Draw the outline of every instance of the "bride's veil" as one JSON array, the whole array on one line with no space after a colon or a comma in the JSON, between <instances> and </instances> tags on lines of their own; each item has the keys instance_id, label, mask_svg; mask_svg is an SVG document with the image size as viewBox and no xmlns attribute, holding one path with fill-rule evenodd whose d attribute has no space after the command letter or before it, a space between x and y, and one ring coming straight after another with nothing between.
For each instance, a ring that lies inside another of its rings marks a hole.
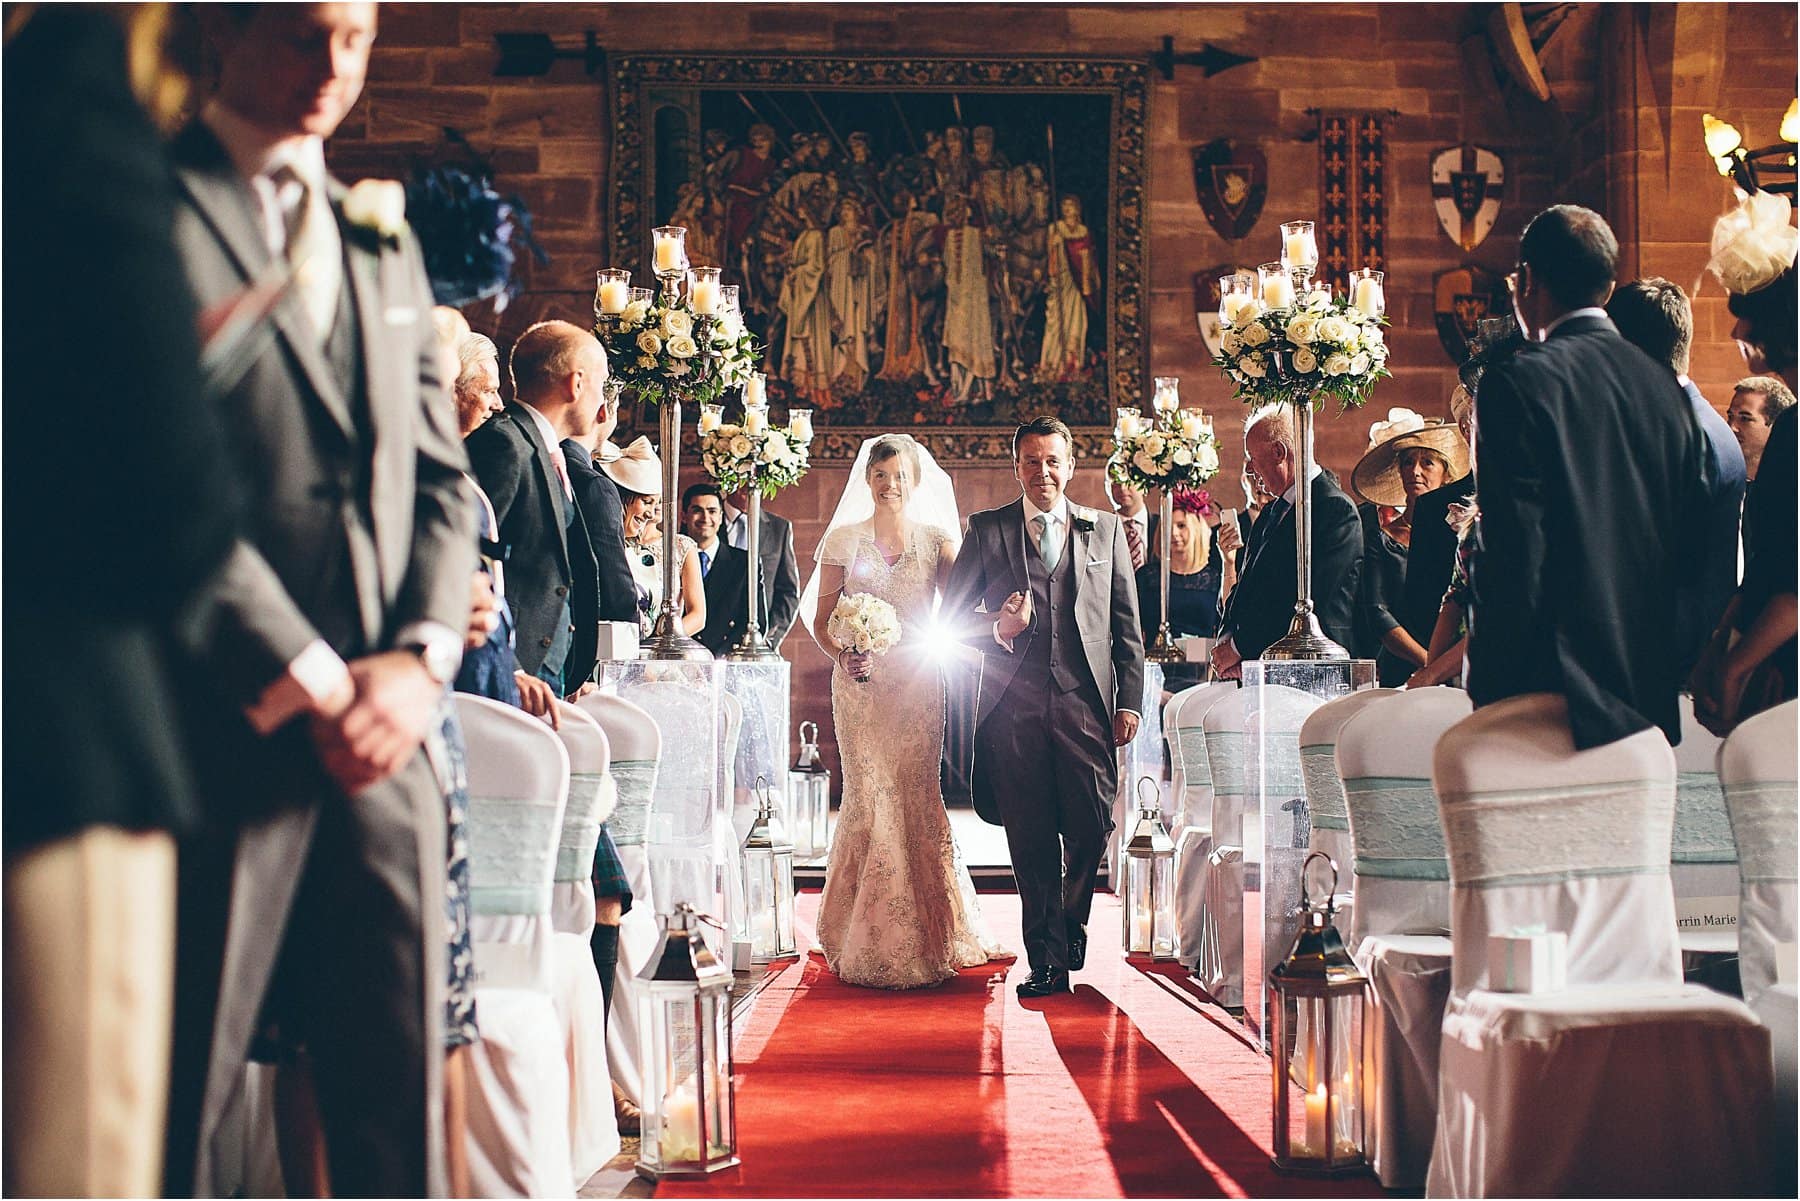
<instances>
[{"instance_id":1,"label":"bride's veil","mask_svg":"<svg viewBox=\"0 0 1800 1201\"><path fill-rule=\"evenodd\" d=\"M875 512L874 497L866 477L874 447L884 444L901 444L915 454L920 470L904 515L916 525L940 527L950 538L953 548L959 548L962 537L961 522L951 478L937 463L925 446L906 433L888 433L862 441L836 508L815 550L813 567L800 601L799 619L811 634L820 588L821 567L827 564L848 566L835 552L834 531L870 520Z\"/></svg>"}]
</instances>

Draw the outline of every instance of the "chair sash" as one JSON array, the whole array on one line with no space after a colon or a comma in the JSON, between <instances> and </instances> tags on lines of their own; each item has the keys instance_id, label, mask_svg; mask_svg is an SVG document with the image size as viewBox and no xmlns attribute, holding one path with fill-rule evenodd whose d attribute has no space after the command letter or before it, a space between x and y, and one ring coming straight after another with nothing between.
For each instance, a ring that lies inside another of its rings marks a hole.
<instances>
[{"instance_id":1,"label":"chair sash","mask_svg":"<svg viewBox=\"0 0 1800 1201\"><path fill-rule=\"evenodd\" d=\"M1209 802L1213 784L1205 733L1201 726L1177 727L1171 732L1182 772L1183 794L1180 800L1182 817L1179 826L1199 825L1203 821L1210 822L1210 812L1203 814L1197 810L1197 791Z\"/></svg>"},{"instance_id":2,"label":"chair sash","mask_svg":"<svg viewBox=\"0 0 1800 1201\"><path fill-rule=\"evenodd\" d=\"M1796 784L1791 781L1745 781L1728 784L1724 791L1731 828L1739 848L1740 892L1739 932L1740 976L1744 998L1752 1004L1776 982L1776 946L1795 943L1800 931L1800 866L1797 862L1796 842L1800 837L1800 819L1796 805Z\"/></svg>"},{"instance_id":3,"label":"chair sash","mask_svg":"<svg viewBox=\"0 0 1800 1201\"><path fill-rule=\"evenodd\" d=\"M1354 777L1341 781L1348 823L1353 826L1355 847L1354 872L1357 877L1418 881L1442 881L1451 878L1436 796L1429 780L1406 777ZM1334 762L1328 754L1325 763Z\"/></svg>"},{"instance_id":4,"label":"chair sash","mask_svg":"<svg viewBox=\"0 0 1800 1201\"><path fill-rule=\"evenodd\" d=\"M617 846L640 846L646 844L650 810L658 774L658 762L654 760L615 760L609 765L616 789L616 805L607 827Z\"/></svg>"},{"instance_id":5,"label":"chair sash","mask_svg":"<svg viewBox=\"0 0 1800 1201\"><path fill-rule=\"evenodd\" d=\"M569 798L563 822L556 863L555 878L556 883L567 883L590 879L601 826L598 815L605 810L608 790L613 787L608 773L572 772L570 777Z\"/></svg>"},{"instance_id":6,"label":"chair sash","mask_svg":"<svg viewBox=\"0 0 1800 1201\"><path fill-rule=\"evenodd\" d=\"M498 916L538 916L549 911L561 829L561 806L557 798L501 798L479 797L470 799L468 822L471 909L474 914Z\"/></svg>"},{"instance_id":7,"label":"chair sash","mask_svg":"<svg viewBox=\"0 0 1800 1201\"><path fill-rule=\"evenodd\" d=\"M1672 841L1674 790L1669 781L1648 780L1552 788L1486 792L1472 796L1446 797L1442 810L1452 878L1457 888L1490 888L1632 874L1666 875Z\"/></svg>"},{"instance_id":8,"label":"chair sash","mask_svg":"<svg viewBox=\"0 0 1800 1201\"><path fill-rule=\"evenodd\" d=\"M1344 785L1338 777L1335 760L1335 743L1304 745L1299 748L1300 766L1310 809L1312 829L1317 830L1349 831L1350 827Z\"/></svg>"},{"instance_id":9,"label":"chair sash","mask_svg":"<svg viewBox=\"0 0 1800 1201\"><path fill-rule=\"evenodd\" d=\"M1671 861L1675 863L1735 863L1739 858L1723 790L1715 772L1682 772L1678 775Z\"/></svg>"}]
</instances>

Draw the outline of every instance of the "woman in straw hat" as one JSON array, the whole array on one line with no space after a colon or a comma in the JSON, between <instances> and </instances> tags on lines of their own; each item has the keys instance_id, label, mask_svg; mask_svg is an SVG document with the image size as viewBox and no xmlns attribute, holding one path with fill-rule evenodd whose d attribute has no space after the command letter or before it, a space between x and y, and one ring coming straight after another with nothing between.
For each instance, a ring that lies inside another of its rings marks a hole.
<instances>
[{"instance_id":1,"label":"woman in straw hat","mask_svg":"<svg viewBox=\"0 0 1800 1201\"><path fill-rule=\"evenodd\" d=\"M599 466L620 491L626 548L634 579L639 589L640 626L648 634L661 604L661 531L651 538L649 531L660 495L662 468L660 459L647 438L640 435L617 456L600 459ZM693 540L678 532L675 538L676 571L681 632L692 637L704 627L706 617L703 579Z\"/></svg>"},{"instance_id":2,"label":"woman in straw hat","mask_svg":"<svg viewBox=\"0 0 1800 1201\"><path fill-rule=\"evenodd\" d=\"M1421 496L1469 472L1469 455L1467 443L1453 422L1429 421L1410 410L1397 408L1371 428L1371 446L1352 472L1353 489L1370 504L1364 513L1364 561L1359 584L1357 622L1359 654L1376 656L1380 683L1397 687L1428 660L1426 650L1395 616L1403 590L1414 507Z\"/></svg>"}]
</instances>

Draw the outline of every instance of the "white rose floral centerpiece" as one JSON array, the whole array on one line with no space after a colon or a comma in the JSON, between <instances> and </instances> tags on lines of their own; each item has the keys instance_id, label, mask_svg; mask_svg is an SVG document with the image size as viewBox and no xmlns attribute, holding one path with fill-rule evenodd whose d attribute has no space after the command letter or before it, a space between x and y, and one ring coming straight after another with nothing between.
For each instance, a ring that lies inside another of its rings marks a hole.
<instances>
[{"instance_id":1,"label":"white rose floral centerpiece","mask_svg":"<svg viewBox=\"0 0 1800 1201\"><path fill-rule=\"evenodd\" d=\"M1388 376L1384 319L1323 288L1310 288L1286 307L1270 308L1254 294L1227 294L1222 301L1220 351L1217 360L1237 399L1252 406L1309 401L1316 407L1323 399L1337 400L1340 411L1365 404L1376 382Z\"/></svg>"},{"instance_id":2,"label":"white rose floral centerpiece","mask_svg":"<svg viewBox=\"0 0 1800 1201\"><path fill-rule=\"evenodd\" d=\"M654 298L632 300L619 313L599 315L593 331L607 352L611 373L648 404L659 405L672 394L684 401L715 402L725 389L743 386L757 362L757 344L737 312L697 315L686 298L671 299L666 293Z\"/></svg>"},{"instance_id":3,"label":"white rose floral centerpiece","mask_svg":"<svg viewBox=\"0 0 1800 1201\"><path fill-rule=\"evenodd\" d=\"M812 438L810 414L803 410L793 411L786 426L770 423L765 407L750 405L736 424L720 421L716 405L702 407L699 447L702 465L708 476L728 494L749 489L770 500L782 489L799 482L809 469L809 449Z\"/></svg>"},{"instance_id":4,"label":"white rose floral centerpiece","mask_svg":"<svg viewBox=\"0 0 1800 1201\"><path fill-rule=\"evenodd\" d=\"M1173 377L1157 377L1152 414L1147 418L1134 408L1120 408L1113 433L1114 449L1107 466L1108 477L1145 491L1173 489L1178 486L1197 486L1214 477L1221 465L1211 419L1197 410L1179 408L1178 383Z\"/></svg>"}]
</instances>

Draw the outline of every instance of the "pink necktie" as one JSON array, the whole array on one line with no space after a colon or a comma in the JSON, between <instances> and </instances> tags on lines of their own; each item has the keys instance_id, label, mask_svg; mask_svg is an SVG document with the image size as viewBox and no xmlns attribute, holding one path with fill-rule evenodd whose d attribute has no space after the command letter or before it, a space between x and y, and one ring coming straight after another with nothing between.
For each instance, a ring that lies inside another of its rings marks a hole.
<instances>
[{"instance_id":1,"label":"pink necktie","mask_svg":"<svg viewBox=\"0 0 1800 1201\"><path fill-rule=\"evenodd\" d=\"M573 499L572 485L567 471L565 455L560 448L551 448L550 453L554 467L561 482L565 497L568 501Z\"/></svg>"}]
</instances>

